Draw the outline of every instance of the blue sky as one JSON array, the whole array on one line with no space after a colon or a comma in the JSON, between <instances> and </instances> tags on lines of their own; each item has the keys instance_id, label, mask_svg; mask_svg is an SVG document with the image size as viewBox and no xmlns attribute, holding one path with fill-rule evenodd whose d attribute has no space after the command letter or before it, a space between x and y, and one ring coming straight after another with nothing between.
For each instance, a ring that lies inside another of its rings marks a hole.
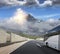
<instances>
[{"instance_id":1,"label":"blue sky","mask_svg":"<svg viewBox=\"0 0 60 54\"><path fill-rule=\"evenodd\" d=\"M3 19L12 17L16 10L16 9L21 8L23 8L21 9L27 12L27 13L32 15L33 16L38 19L43 19L43 20L51 18L57 19L60 18L60 6L56 7L41 7L43 8L39 7L33 7L21 6L8 7L7 6L5 7L1 7L0 10L0 18L2 18ZM41 3L42 3L46 0L39 0L40 2Z\"/></svg>"}]
</instances>

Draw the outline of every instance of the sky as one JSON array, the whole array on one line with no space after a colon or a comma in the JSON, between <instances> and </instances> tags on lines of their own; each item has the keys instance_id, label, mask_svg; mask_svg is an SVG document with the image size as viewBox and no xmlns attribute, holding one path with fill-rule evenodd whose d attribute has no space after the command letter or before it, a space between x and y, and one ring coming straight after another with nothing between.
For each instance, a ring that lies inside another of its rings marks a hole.
<instances>
[{"instance_id":1,"label":"sky","mask_svg":"<svg viewBox=\"0 0 60 54\"><path fill-rule=\"evenodd\" d=\"M27 0L26 1L27 4L23 4L24 2L22 3L20 1L24 1L24 0L20 0L19 1L17 0L15 1L13 0L13 2L11 1L10 3L9 0L4 0L5 1L5 3L2 0L0 0L0 19L5 19L5 18L9 18L13 16L17 9L21 8L22 10L24 10L27 14L30 14L35 17L36 19L42 19L42 20L46 20L51 18L53 18L53 19L59 19L60 18L60 4L58 4L58 1L60 2L59 0L57 0L55 1L53 0L51 1L51 0L37 0L35 1L35 0L33 0L34 2L32 2L32 4L29 3L29 2L31 2L32 0L29 1L28 3ZM5 4L5 5L2 5L2 4ZM57 2L57 4L55 4ZM34 2L36 2L34 3ZM54 2L56 2L54 3ZM12 2L12 3L11 3ZM19 2L20 2L20 3ZM15 5L15 6L14 6Z\"/></svg>"},{"instance_id":2,"label":"sky","mask_svg":"<svg viewBox=\"0 0 60 54\"><path fill-rule=\"evenodd\" d=\"M45 32L45 30L47 30L51 29L56 26L59 25L60 25L60 0L0 0L0 27L7 28L7 29L11 29L19 31L27 32L30 33L31 32L32 34L32 31L38 30L35 32L37 33L33 32L33 34L35 34L40 33L39 34L41 33L39 32ZM28 14L32 15L34 18L39 19L37 22L35 22L32 20L31 22L26 19L30 16ZM42 20L41 22L39 21ZM38 23L39 22L41 23Z\"/></svg>"}]
</instances>

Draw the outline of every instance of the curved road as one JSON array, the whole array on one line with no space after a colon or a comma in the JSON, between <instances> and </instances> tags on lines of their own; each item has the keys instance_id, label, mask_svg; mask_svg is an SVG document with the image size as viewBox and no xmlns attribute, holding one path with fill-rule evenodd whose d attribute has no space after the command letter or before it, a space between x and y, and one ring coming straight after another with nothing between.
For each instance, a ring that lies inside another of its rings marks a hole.
<instances>
[{"instance_id":1,"label":"curved road","mask_svg":"<svg viewBox=\"0 0 60 54\"><path fill-rule=\"evenodd\" d=\"M22 46L17 49L11 53L9 54L60 54L60 52L57 51L52 49L45 46L42 46L42 44L37 41L30 41L26 43ZM38 42L39 44L37 44ZM40 48L39 45L40 44ZM38 45L38 46L37 47L37 45Z\"/></svg>"}]
</instances>

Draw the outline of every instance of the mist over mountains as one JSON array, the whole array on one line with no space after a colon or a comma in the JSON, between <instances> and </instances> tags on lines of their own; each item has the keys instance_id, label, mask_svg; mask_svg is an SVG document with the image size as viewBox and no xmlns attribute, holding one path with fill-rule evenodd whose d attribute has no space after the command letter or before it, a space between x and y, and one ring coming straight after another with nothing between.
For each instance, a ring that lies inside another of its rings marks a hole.
<instances>
[{"instance_id":1,"label":"mist over mountains","mask_svg":"<svg viewBox=\"0 0 60 54\"><path fill-rule=\"evenodd\" d=\"M19 33L17 34L22 33L35 36L39 36L46 33L47 32L53 28L59 25L60 25L60 19L53 19L51 18L47 20L43 21L44 20L39 20L35 18L31 15L27 13L21 9L19 9L21 8L17 9L13 16L7 19L1 20L0 21L0 28L7 30L5 31L10 31L16 33L16 34Z\"/></svg>"}]
</instances>

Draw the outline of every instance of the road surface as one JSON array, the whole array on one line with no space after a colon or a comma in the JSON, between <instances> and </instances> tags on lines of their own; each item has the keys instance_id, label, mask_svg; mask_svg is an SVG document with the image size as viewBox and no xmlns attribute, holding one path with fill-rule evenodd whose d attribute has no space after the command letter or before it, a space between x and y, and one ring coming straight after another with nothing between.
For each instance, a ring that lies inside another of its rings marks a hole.
<instances>
[{"instance_id":1,"label":"road surface","mask_svg":"<svg viewBox=\"0 0 60 54\"><path fill-rule=\"evenodd\" d=\"M37 44L38 42L37 41L30 41L24 44L23 46L20 47L11 53L9 54L60 54L60 52L57 51L47 47L45 46L40 45L40 47L39 47L39 44ZM41 43L40 43L41 44ZM37 46L38 45L38 46Z\"/></svg>"}]
</instances>

